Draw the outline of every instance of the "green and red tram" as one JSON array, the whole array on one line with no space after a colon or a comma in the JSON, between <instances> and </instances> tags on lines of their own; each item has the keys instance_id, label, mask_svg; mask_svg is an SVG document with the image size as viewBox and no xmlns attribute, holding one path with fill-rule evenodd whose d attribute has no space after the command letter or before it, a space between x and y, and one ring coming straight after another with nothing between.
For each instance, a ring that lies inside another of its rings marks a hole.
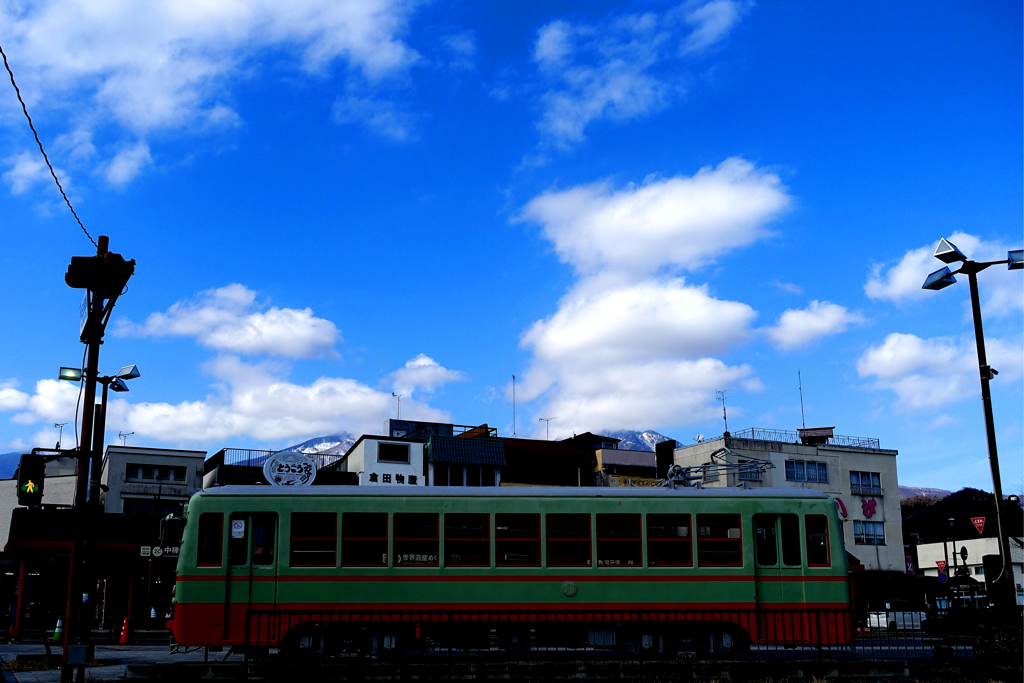
<instances>
[{"instance_id":1,"label":"green and red tram","mask_svg":"<svg viewBox=\"0 0 1024 683\"><path fill-rule=\"evenodd\" d=\"M598 488L308 487L229 486L196 493L187 507L170 627L177 642L186 645L277 646L323 644L325 632L346 643L366 637L389 645L450 637L539 644L570 641L591 645L628 638L654 639L665 648L687 643L846 645L852 638L847 560L833 499L823 493L794 489Z\"/></svg>"}]
</instances>

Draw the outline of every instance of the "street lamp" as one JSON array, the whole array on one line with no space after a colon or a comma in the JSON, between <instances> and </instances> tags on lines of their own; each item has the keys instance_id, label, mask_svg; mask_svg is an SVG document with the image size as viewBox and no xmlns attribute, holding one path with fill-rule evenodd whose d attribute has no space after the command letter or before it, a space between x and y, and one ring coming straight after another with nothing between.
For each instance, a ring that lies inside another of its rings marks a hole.
<instances>
[{"instance_id":1,"label":"street lamp","mask_svg":"<svg viewBox=\"0 0 1024 683\"><path fill-rule=\"evenodd\" d=\"M135 364L122 367L115 375L97 377L96 381L102 385L102 402L94 414L95 426L93 433L93 441L91 471L89 490L89 500L98 504L100 484L100 469L102 465L103 450L105 439L105 425L108 396L108 389L117 393L121 393L130 391L125 381L142 376Z\"/></svg>"},{"instance_id":2,"label":"street lamp","mask_svg":"<svg viewBox=\"0 0 1024 683\"><path fill-rule=\"evenodd\" d=\"M1002 587L1002 582L1012 582L1013 576L1010 567L1010 554L1002 523L1002 495L995 430L989 383L998 373L987 364L977 280L977 274L993 265L1007 264L1009 270L1024 270L1024 250L1010 250L1005 261L977 262L969 259L948 239L942 238L936 247L934 257L947 264L961 264L954 272L947 266L928 275L921 288L937 291L956 283L955 274L966 274L969 281L984 414L991 472L996 502L997 527L1002 569L992 583Z\"/></svg>"}]
</instances>

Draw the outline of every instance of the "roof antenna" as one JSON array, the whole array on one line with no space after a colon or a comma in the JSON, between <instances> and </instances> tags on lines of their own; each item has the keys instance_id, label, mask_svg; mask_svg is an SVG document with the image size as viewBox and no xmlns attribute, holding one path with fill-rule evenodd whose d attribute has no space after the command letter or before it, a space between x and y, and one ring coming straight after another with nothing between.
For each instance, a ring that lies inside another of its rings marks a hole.
<instances>
[{"instance_id":1,"label":"roof antenna","mask_svg":"<svg viewBox=\"0 0 1024 683\"><path fill-rule=\"evenodd\" d=\"M723 405L723 418L725 425L725 430L723 436L727 437L731 435L728 429L726 406L727 390L722 390L720 391L716 391L718 398L715 400L721 401Z\"/></svg>"},{"instance_id":2,"label":"roof antenna","mask_svg":"<svg viewBox=\"0 0 1024 683\"><path fill-rule=\"evenodd\" d=\"M804 409L802 393L802 382L801 373L798 368L798 383L800 395L801 416L802 420L802 425L803 429L806 429L806 424L804 414Z\"/></svg>"},{"instance_id":3,"label":"roof antenna","mask_svg":"<svg viewBox=\"0 0 1024 683\"><path fill-rule=\"evenodd\" d=\"M516 381L516 377L513 373L512 377L513 385L513 433L512 437L515 438L517 437L516 430L516 396L515 389Z\"/></svg>"}]
</instances>

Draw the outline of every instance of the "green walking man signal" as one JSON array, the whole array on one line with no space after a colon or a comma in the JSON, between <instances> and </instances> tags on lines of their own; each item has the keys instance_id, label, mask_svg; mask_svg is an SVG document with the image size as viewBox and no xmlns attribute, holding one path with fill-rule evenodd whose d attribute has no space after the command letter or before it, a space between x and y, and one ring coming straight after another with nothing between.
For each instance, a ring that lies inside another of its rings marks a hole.
<instances>
[{"instance_id":1,"label":"green walking man signal","mask_svg":"<svg viewBox=\"0 0 1024 683\"><path fill-rule=\"evenodd\" d=\"M42 455L22 454L20 461L18 475L18 503L28 507L41 505L45 480L45 462Z\"/></svg>"}]
</instances>

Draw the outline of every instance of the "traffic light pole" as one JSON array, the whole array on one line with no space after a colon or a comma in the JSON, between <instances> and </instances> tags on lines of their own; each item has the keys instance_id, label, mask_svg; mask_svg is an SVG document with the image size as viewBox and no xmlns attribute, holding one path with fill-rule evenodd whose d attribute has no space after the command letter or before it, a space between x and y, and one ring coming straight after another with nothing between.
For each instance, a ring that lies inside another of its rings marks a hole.
<instances>
[{"instance_id":1,"label":"traffic light pole","mask_svg":"<svg viewBox=\"0 0 1024 683\"><path fill-rule=\"evenodd\" d=\"M81 592L78 588L78 566L82 552L81 523L80 517L86 511L90 468L99 353L103 334L103 327L100 323L103 312L103 299L91 292L89 312L83 335L87 348L87 359L85 371L84 400L81 435L78 447L78 456L74 505L75 515L72 532L72 543L69 567L67 600L64 624L64 635L62 651L61 683L72 683L72 670L68 663L69 646L73 643L78 625ZM109 240L108 236L99 236L97 251L97 257L106 255Z\"/></svg>"}]
</instances>

